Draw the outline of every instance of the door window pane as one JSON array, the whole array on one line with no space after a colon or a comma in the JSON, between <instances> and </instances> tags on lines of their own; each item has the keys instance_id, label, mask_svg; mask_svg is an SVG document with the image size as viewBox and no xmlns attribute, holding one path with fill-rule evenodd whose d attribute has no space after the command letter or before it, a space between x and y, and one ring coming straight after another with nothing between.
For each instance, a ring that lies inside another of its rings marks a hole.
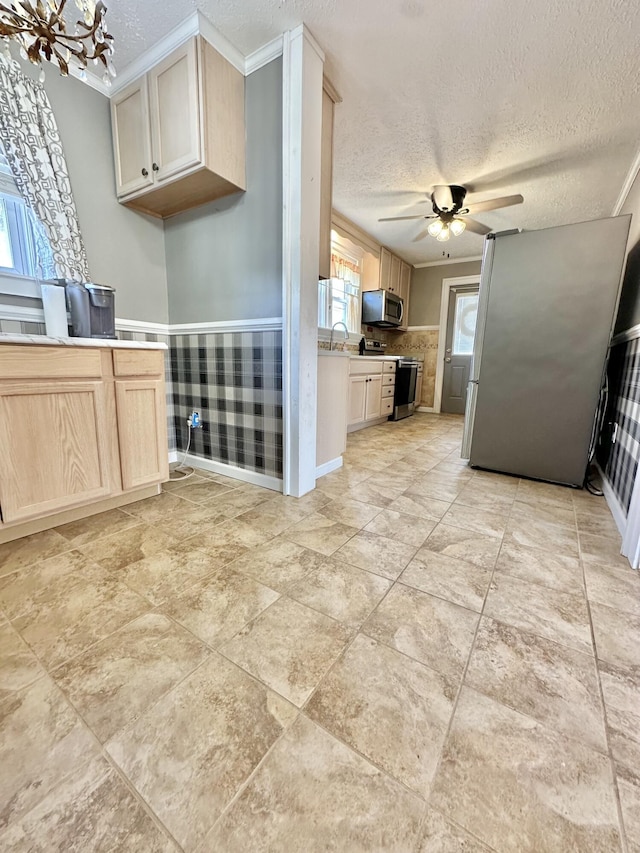
<instances>
[{"instance_id":1,"label":"door window pane","mask_svg":"<svg viewBox=\"0 0 640 853\"><path fill-rule=\"evenodd\" d=\"M456 293L452 355L472 355L473 347L476 324L478 303L478 293Z\"/></svg>"}]
</instances>

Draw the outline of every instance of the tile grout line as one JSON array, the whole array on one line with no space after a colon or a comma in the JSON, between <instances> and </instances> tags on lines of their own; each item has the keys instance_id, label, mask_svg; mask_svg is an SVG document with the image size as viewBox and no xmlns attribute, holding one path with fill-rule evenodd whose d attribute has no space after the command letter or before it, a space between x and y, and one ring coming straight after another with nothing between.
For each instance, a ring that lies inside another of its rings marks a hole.
<instances>
[{"instance_id":1,"label":"tile grout line","mask_svg":"<svg viewBox=\"0 0 640 853\"><path fill-rule=\"evenodd\" d=\"M585 570L585 563L582 552L582 545L580 535L578 531L579 558L582 571L582 578L588 616L590 632L593 650L593 656L600 703L611 776L611 781L618 819L620 839L622 853L628 853L628 846L625 823L621 803L616 762L612 750L607 710L601 681L600 664L598 656L598 650L594 628Z\"/></svg>"},{"instance_id":2,"label":"tile grout line","mask_svg":"<svg viewBox=\"0 0 640 853\"><path fill-rule=\"evenodd\" d=\"M162 829L176 845L179 851L183 851L182 847L128 778L110 756L96 734L80 712L55 680L48 670L45 674L53 688L90 736L97 747L98 753L116 773L137 802L142 805L143 809L150 817L155 825ZM8 823L4 829L7 830L11 825L15 825L25 818L41 805L43 801L72 777L88 766L98 756L91 756L74 768L64 773L58 780L44 795L40 800L36 803L18 820Z\"/></svg>"},{"instance_id":3,"label":"tile grout line","mask_svg":"<svg viewBox=\"0 0 640 853\"><path fill-rule=\"evenodd\" d=\"M495 567L499 559L503 544L505 532L503 533L500 544L485 593L481 610L479 614L476 626L465 664L463 668L457 693L453 704L452 711L442 744L438 760L436 765L428 794L425 798L426 806L422 823L424 825L433 792L433 785L437 777L451 733L460 700L463 690L466 686L466 678L482 621L487 600L495 572ZM477 837L472 831L463 826L464 830ZM487 843L481 839L482 843Z\"/></svg>"}]
</instances>

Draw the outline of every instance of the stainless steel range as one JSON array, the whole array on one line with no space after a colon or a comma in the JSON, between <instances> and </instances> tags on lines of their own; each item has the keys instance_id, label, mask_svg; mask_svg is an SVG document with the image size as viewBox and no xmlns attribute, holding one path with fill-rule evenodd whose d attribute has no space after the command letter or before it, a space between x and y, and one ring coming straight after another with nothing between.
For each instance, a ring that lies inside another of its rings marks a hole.
<instances>
[{"instance_id":1,"label":"stainless steel range","mask_svg":"<svg viewBox=\"0 0 640 853\"><path fill-rule=\"evenodd\" d=\"M394 396L394 408L390 420L396 421L413 415L415 410L415 396L419 362L409 358L399 358L397 362Z\"/></svg>"},{"instance_id":2,"label":"stainless steel range","mask_svg":"<svg viewBox=\"0 0 640 853\"><path fill-rule=\"evenodd\" d=\"M415 396L419 362L412 358L393 357L396 361L396 371L393 413L389 416L389 420L399 420L411 416L415 410ZM385 356L386 342L371 339L361 338L360 351L362 355L390 358L393 356Z\"/></svg>"}]
</instances>

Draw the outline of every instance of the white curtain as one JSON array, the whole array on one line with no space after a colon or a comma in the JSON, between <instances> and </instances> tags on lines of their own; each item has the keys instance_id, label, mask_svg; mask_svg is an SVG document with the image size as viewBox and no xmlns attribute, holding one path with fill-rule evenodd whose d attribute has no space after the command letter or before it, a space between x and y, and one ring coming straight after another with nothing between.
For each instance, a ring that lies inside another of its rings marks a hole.
<instances>
[{"instance_id":1,"label":"white curtain","mask_svg":"<svg viewBox=\"0 0 640 853\"><path fill-rule=\"evenodd\" d=\"M0 140L17 186L22 198L38 219L51 248L54 268L51 272L51 276L81 281L90 281L86 252L81 234L60 136L50 102L42 85L26 77L21 71L17 62L0 55Z\"/></svg>"}]
</instances>

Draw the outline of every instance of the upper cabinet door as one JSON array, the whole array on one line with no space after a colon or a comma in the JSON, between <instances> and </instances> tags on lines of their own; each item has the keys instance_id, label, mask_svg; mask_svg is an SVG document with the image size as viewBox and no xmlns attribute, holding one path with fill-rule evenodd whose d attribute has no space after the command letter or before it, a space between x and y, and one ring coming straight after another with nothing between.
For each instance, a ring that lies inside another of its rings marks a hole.
<instances>
[{"instance_id":1,"label":"upper cabinet door","mask_svg":"<svg viewBox=\"0 0 640 853\"><path fill-rule=\"evenodd\" d=\"M391 261L391 268L389 286L389 290L395 294L399 294L400 286L400 277L401 259L392 254Z\"/></svg>"},{"instance_id":2,"label":"upper cabinet door","mask_svg":"<svg viewBox=\"0 0 640 853\"><path fill-rule=\"evenodd\" d=\"M148 89L146 77L142 77L114 96L111 103L112 126L117 195L121 197L145 188L153 183Z\"/></svg>"},{"instance_id":3,"label":"upper cabinet door","mask_svg":"<svg viewBox=\"0 0 640 853\"><path fill-rule=\"evenodd\" d=\"M388 249L381 247L380 264L380 289L388 290L390 288L392 255Z\"/></svg>"},{"instance_id":4,"label":"upper cabinet door","mask_svg":"<svg viewBox=\"0 0 640 853\"><path fill-rule=\"evenodd\" d=\"M202 157L196 48L196 41L194 37L178 48L148 74L152 135L153 168L156 181L160 181L201 162Z\"/></svg>"}]
</instances>

